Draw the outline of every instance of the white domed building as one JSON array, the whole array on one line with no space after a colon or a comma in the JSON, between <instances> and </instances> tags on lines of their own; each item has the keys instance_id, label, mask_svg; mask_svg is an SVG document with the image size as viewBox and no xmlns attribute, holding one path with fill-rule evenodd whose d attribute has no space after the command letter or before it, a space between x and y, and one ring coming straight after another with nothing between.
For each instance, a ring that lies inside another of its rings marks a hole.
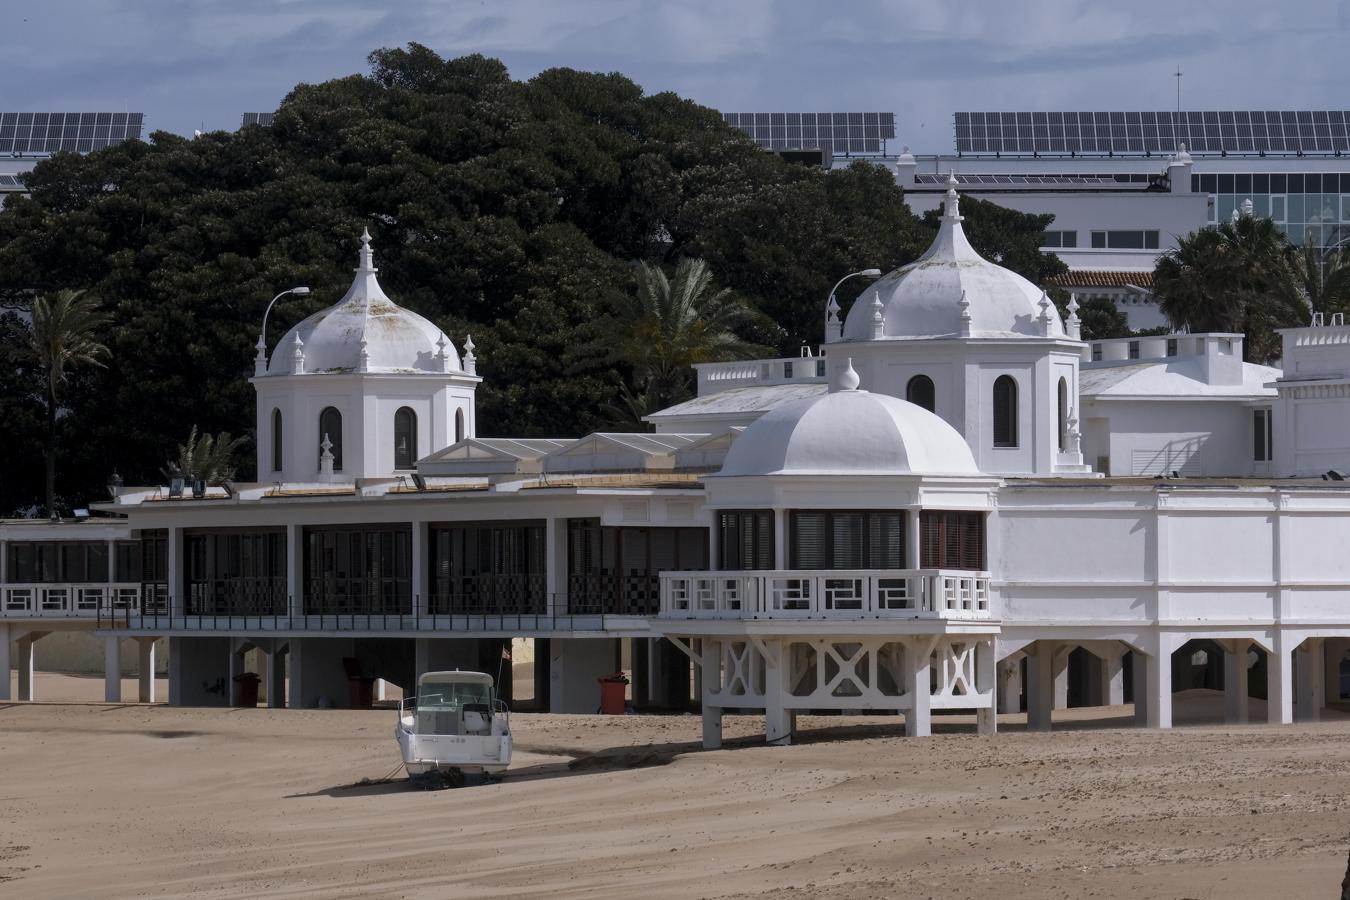
<instances>
[{"instance_id":1,"label":"white domed building","mask_svg":"<svg viewBox=\"0 0 1350 900\"><path fill-rule=\"evenodd\" d=\"M467 339L463 361L448 337L427 319L394 303L380 288L368 232L362 235L358 266L352 285L337 303L304 319L285 334L268 361L261 340L252 383L257 391L258 479L291 483L342 482L412 473L419 459L475 434L474 397L479 379L471 339Z\"/></svg>"},{"instance_id":2,"label":"white domed building","mask_svg":"<svg viewBox=\"0 0 1350 900\"><path fill-rule=\"evenodd\" d=\"M964 235L954 178L950 185L938 234L924 256L885 276L860 296L841 323L836 306L827 309L826 336L831 358L852 357L866 389L906 399L941 416L966 439L982 472L1005 474L1065 474L1086 472L1078 446L1076 405L1079 364L1083 349L1075 318L1066 327L1048 296L1025 278L978 255Z\"/></svg>"}]
</instances>

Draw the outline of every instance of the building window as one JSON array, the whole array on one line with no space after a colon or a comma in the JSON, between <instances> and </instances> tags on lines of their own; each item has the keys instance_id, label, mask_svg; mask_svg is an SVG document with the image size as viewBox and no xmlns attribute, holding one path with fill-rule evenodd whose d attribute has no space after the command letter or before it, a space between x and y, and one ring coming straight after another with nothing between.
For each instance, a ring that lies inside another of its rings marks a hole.
<instances>
[{"instance_id":1,"label":"building window","mask_svg":"<svg viewBox=\"0 0 1350 900\"><path fill-rule=\"evenodd\" d=\"M1077 248L1077 232L1072 230L1046 230L1044 234L1041 246L1046 249Z\"/></svg>"},{"instance_id":2,"label":"building window","mask_svg":"<svg viewBox=\"0 0 1350 900\"><path fill-rule=\"evenodd\" d=\"M305 614L354 614L411 613L411 529L407 526L352 526L305 528L303 568L305 574L304 605Z\"/></svg>"},{"instance_id":3,"label":"building window","mask_svg":"<svg viewBox=\"0 0 1350 900\"><path fill-rule=\"evenodd\" d=\"M1002 375L993 384L993 443L994 447L1012 448L1018 446L1018 396L1017 384L1011 376Z\"/></svg>"},{"instance_id":4,"label":"building window","mask_svg":"<svg viewBox=\"0 0 1350 900\"><path fill-rule=\"evenodd\" d=\"M1093 249L1128 249L1132 250L1145 249L1159 249L1159 230L1104 230L1091 232L1091 244Z\"/></svg>"},{"instance_id":5,"label":"building window","mask_svg":"<svg viewBox=\"0 0 1350 900\"><path fill-rule=\"evenodd\" d=\"M330 450L333 457L333 468L335 472L342 470L342 418L340 413L335 407L327 407L321 412L319 422L319 444L317 450L321 467L323 454L323 445L325 436L331 444Z\"/></svg>"},{"instance_id":6,"label":"building window","mask_svg":"<svg viewBox=\"0 0 1350 900\"><path fill-rule=\"evenodd\" d=\"M1132 360L1136 360L1140 358L1140 341L1133 340L1128 342L1127 348L1128 358Z\"/></svg>"},{"instance_id":7,"label":"building window","mask_svg":"<svg viewBox=\"0 0 1350 900\"><path fill-rule=\"evenodd\" d=\"M1093 343L1091 346L1091 355L1092 361L1103 361L1103 346L1099 343Z\"/></svg>"},{"instance_id":8,"label":"building window","mask_svg":"<svg viewBox=\"0 0 1350 900\"><path fill-rule=\"evenodd\" d=\"M718 567L724 571L768 570L775 568L774 553L774 514L768 510L724 511L718 514Z\"/></svg>"},{"instance_id":9,"label":"building window","mask_svg":"<svg viewBox=\"0 0 1350 900\"><path fill-rule=\"evenodd\" d=\"M455 416L455 442L458 443L464 439L464 414L462 409L457 409Z\"/></svg>"},{"instance_id":10,"label":"building window","mask_svg":"<svg viewBox=\"0 0 1350 900\"><path fill-rule=\"evenodd\" d=\"M925 510L920 513L920 535L921 567L983 571L985 567L985 516L980 512L944 511Z\"/></svg>"},{"instance_id":11,"label":"building window","mask_svg":"<svg viewBox=\"0 0 1350 900\"><path fill-rule=\"evenodd\" d=\"M793 511L790 515L789 538L789 568L797 569L905 569L904 548L904 511Z\"/></svg>"},{"instance_id":12,"label":"building window","mask_svg":"<svg viewBox=\"0 0 1350 900\"><path fill-rule=\"evenodd\" d=\"M414 469L417 458L417 420L415 412L410 407L402 407L396 412L394 420L394 464L396 469Z\"/></svg>"},{"instance_id":13,"label":"building window","mask_svg":"<svg viewBox=\"0 0 1350 900\"><path fill-rule=\"evenodd\" d=\"M816 363L816 377L826 377L826 364L824 359L819 359Z\"/></svg>"},{"instance_id":14,"label":"building window","mask_svg":"<svg viewBox=\"0 0 1350 900\"><path fill-rule=\"evenodd\" d=\"M279 408L274 408L272 415L272 470L279 473L283 468L283 421L282 414Z\"/></svg>"},{"instance_id":15,"label":"building window","mask_svg":"<svg viewBox=\"0 0 1350 900\"><path fill-rule=\"evenodd\" d=\"M1067 444L1068 420L1068 387L1066 378L1061 377L1058 382L1057 394L1058 424L1058 447L1060 452L1065 452Z\"/></svg>"},{"instance_id":16,"label":"building window","mask_svg":"<svg viewBox=\"0 0 1350 900\"><path fill-rule=\"evenodd\" d=\"M1175 357L1178 353L1178 341L1174 338L1169 338L1166 342L1166 355L1169 357Z\"/></svg>"},{"instance_id":17,"label":"building window","mask_svg":"<svg viewBox=\"0 0 1350 900\"><path fill-rule=\"evenodd\" d=\"M8 583L15 584L87 582L100 583L109 581L108 545L105 541L91 542L14 542L9 544L7 550Z\"/></svg>"},{"instance_id":18,"label":"building window","mask_svg":"<svg viewBox=\"0 0 1350 900\"><path fill-rule=\"evenodd\" d=\"M1261 408L1253 410L1253 459L1257 462L1269 462L1273 460L1273 433L1272 410L1268 408Z\"/></svg>"},{"instance_id":19,"label":"building window","mask_svg":"<svg viewBox=\"0 0 1350 900\"><path fill-rule=\"evenodd\" d=\"M794 365L792 361L788 361L783 363L783 375L784 379L792 379L794 372Z\"/></svg>"},{"instance_id":20,"label":"building window","mask_svg":"<svg viewBox=\"0 0 1350 900\"><path fill-rule=\"evenodd\" d=\"M568 519L568 553L567 598L569 612L576 614L618 613L648 616L659 612L659 573L663 571L707 570L709 530L696 527L634 527L602 526L598 519Z\"/></svg>"},{"instance_id":21,"label":"building window","mask_svg":"<svg viewBox=\"0 0 1350 900\"><path fill-rule=\"evenodd\" d=\"M906 400L931 412L935 412L935 385L931 378L925 375L916 375L909 380L906 387Z\"/></svg>"},{"instance_id":22,"label":"building window","mask_svg":"<svg viewBox=\"0 0 1350 900\"><path fill-rule=\"evenodd\" d=\"M478 524L432 525L429 532L432 595L427 607L435 614L509 613L520 614L541 614L547 610L545 527L541 521L509 521ZM580 596L568 596L569 609L579 600Z\"/></svg>"}]
</instances>

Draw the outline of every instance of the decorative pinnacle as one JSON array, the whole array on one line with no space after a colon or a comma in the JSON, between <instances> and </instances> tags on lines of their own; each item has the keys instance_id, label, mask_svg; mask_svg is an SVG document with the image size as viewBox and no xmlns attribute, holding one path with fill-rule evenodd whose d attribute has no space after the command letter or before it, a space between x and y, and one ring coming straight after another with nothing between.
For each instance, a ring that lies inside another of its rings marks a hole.
<instances>
[{"instance_id":1,"label":"decorative pinnacle","mask_svg":"<svg viewBox=\"0 0 1350 900\"><path fill-rule=\"evenodd\" d=\"M836 383L838 391L858 391L860 384L860 378L853 366L853 361L851 357L847 359L845 367L839 371Z\"/></svg>"},{"instance_id":2,"label":"decorative pinnacle","mask_svg":"<svg viewBox=\"0 0 1350 900\"><path fill-rule=\"evenodd\" d=\"M373 249L371 246L371 237L367 228L363 228L361 239L361 248L359 252L359 272L373 272L377 271L373 264Z\"/></svg>"},{"instance_id":3,"label":"decorative pinnacle","mask_svg":"<svg viewBox=\"0 0 1350 900\"><path fill-rule=\"evenodd\" d=\"M949 170L949 175L944 214L944 219L951 221L963 221L959 211L959 196L957 190L958 181L953 170Z\"/></svg>"}]
</instances>

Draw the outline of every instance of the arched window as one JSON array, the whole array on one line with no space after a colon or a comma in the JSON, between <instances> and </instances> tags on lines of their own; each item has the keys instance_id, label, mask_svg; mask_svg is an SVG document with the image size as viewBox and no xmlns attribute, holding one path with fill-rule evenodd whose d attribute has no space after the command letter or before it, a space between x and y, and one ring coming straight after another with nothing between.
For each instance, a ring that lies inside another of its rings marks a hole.
<instances>
[{"instance_id":1,"label":"arched window","mask_svg":"<svg viewBox=\"0 0 1350 900\"><path fill-rule=\"evenodd\" d=\"M1016 382L1011 376L1003 375L996 379L993 388L993 446L998 447L1018 447L1018 391Z\"/></svg>"},{"instance_id":2,"label":"arched window","mask_svg":"<svg viewBox=\"0 0 1350 900\"><path fill-rule=\"evenodd\" d=\"M1067 445L1068 419L1068 387L1066 378L1061 377L1058 382L1058 445L1060 452L1065 452Z\"/></svg>"},{"instance_id":3,"label":"arched window","mask_svg":"<svg viewBox=\"0 0 1350 900\"><path fill-rule=\"evenodd\" d=\"M319 442L317 450L321 466L323 453L323 444L325 436L331 443L331 452L333 456L333 468L334 472L342 470L343 461L342 418L340 413L335 407L327 407L321 412L319 422Z\"/></svg>"},{"instance_id":4,"label":"arched window","mask_svg":"<svg viewBox=\"0 0 1350 900\"><path fill-rule=\"evenodd\" d=\"M283 468L283 421L282 414L279 408L274 408L271 421L272 433L272 470L279 473Z\"/></svg>"},{"instance_id":5,"label":"arched window","mask_svg":"<svg viewBox=\"0 0 1350 900\"><path fill-rule=\"evenodd\" d=\"M417 420L415 412L410 407L403 407L397 410L394 419L394 464L396 469L414 469L417 458Z\"/></svg>"},{"instance_id":6,"label":"arched window","mask_svg":"<svg viewBox=\"0 0 1350 900\"><path fill-rule=\"evenodd\" d=\"M931 412L935 412L935 388L933 380L925 375L916 375L908 381L906 389L906 400Z\"/></svg>"},{"instance_id":7,"label":"arched window","mask_svg":"<svg viewBox=\"0 0 1350 900\"><path fill-rule=\"evenodd\" d=\"M455 416L455 442L457 443L465 438L464 429L464 414L462 409L457 409Z\"/></svg>"}]
</instances>

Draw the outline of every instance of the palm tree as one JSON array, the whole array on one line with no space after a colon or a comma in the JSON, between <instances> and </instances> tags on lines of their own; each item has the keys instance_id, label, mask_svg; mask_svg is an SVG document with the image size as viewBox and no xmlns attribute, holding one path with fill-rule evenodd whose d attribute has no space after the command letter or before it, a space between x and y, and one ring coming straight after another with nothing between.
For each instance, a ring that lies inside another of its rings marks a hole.
<instances>
[{"instance_id":1,"label":"palm tree","mask_svg":"<svg viewBox=\"0 0 1350 900\"><path fill-rule=\"evenodd\" d=\"M56 519L55 484L58 407L61 389L66 380L67 371L81 365L104 366L103 359L109 355L109 349L94 336L107 325L108 317L98 310L98 302L81 291L61 290L53 297L42 296L35 300L32 308L31 349L45 376L47 435L45 454L46 470L46 505L49 518Z\"/></svg>"},{"instance_id":2,"label":"palm tree","mask_svg":"<svg viewBox=\"0 0 1350 900\"><path fill-rule=\"evenodd\" d=\"M766 349L740 339L735 330L764 321L762 316L728 289L716 289L707 261L687 258L680 261L671 280L660 267L642 262L637 293L621 308L619 320L620 339L611 355L631 364L639 383L626 391L625 406L658 409L686 399L692 392L692 364L757 356Z\"/></svg>"},{"instance_id":3,"label":"palm tree","mask_svg":"<svg viewBox=\"0 0 1350 900\"><path fill-rule=\"evenodd\" d=\"M1288 287L1296 293L1312 312L1332 313L1350 311L1350 252L1343 248L1328 253L1317 246L1315 242L1310 239L1290 255L1290 269L1292 277Z\"/></svg>"},{"instance_id":4,"label":"palm tree","mask_svg":"<svg viewBox=\"0 0 1350 900\"><path fill-rule=\"evenodd\" d=\"M1280 342L1275 330L1307 323L1308 305L1291 286L1294 279L1292 266L1293 247L1271 219L1244 215L1219 225L1201 229L1180 240L1177 248L1162 255L1155 268L1154 287L1162 311L1173 326L1194 332L1223 331L1246 333L1245 354L1250 361L1266 362L1280 356Z\"/></svg>"},{"instance_id":5,"label":"palm tree","mask_svg":"<svg viewBox=\"0 0 1350 900\"><path fill-rule=\"evenodd\" d=\"M227 431L216 435L206 434L199 436L197 427L193 425L186 443L178 445L177 457L160 471L168 479L178 476L204 481L208 485L219 485L234 478L236 471L234 463L235 456L245 439L232 437Z\"/></svg>"}]
</instances>

